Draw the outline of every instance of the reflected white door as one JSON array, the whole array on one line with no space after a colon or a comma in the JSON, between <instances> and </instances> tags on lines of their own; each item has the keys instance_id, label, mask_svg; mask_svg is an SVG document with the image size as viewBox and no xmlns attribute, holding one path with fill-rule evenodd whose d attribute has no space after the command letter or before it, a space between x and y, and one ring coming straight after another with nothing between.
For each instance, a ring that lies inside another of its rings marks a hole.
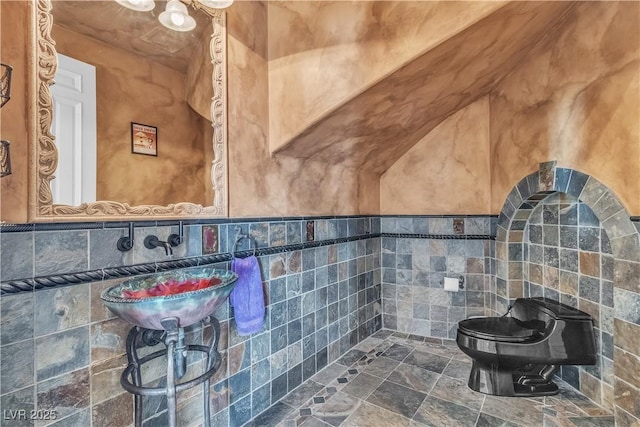
<instances>
[{"instance_id":1,"label":"reflected white door","mask_svg":"<svg viewBox=\"0 0 640 427\"><path fill-rule=\"evenodd\" d=\"M96 119L96 75L94 66L58 53L58 67L52 87L53 107L53 118L52 129L58 151L58 164L52 186L53 203L77 206L84 202L92 202L96 200L96 146L97 142Z\"/></svg>"}]
</instances>

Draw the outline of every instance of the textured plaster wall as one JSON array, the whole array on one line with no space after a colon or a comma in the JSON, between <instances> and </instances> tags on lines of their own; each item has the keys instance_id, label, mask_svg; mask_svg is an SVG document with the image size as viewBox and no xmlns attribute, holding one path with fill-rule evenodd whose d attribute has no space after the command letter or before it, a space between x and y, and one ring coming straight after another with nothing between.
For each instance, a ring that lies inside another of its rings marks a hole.
<instances>
[{"instance_id":1,"label":"textured plaster wall","mask_svg":"<svg viewBox=\"0 0 640 427\"><path fill-rule=\"evenodd\" d=\"M490 151L489 124L489 99L486 97L460 110L445 120L406 153L380 177L380 206L381 214L414 214L418 213L439 214L485 214L489 212L491 196L489 155Z\"/></svg>"},{"instance_id":2,"label":"textured plaster wall","mask_svg":"<svg viewBox=\"0 0 640 427\"><path fill-rule=\"evenodd\" d=\"M379 188L377 178L368 176L366 171L361 172L344 166L278 156L271 157L269 146L269 94L267 27L267 6L261 2L237 2L227 12L228 48L228 77L229 195L229 212L231 216L263 216L377 213ZM279 120L286 121L287 117L280 116Z\"/></svg>"},{"instance_id":3,"label":"textured plaster wall","mask_svg":"<svg viewBox=\"0 0 640 427\"><path fill-rule=\"evenodd\" d=\"M212 82L213 68L211 57L211 34L212 30L205 29L202 37L194 48L194 52L187 66L186 77L186 94L187 100L190 106L203 117L210 121L211 113L211 101L214 95Z\"/></svg>"},{"instance_id":4,"label":"textured plaster wall","mask_svg":"<svg viewBox=\"0 0 640 427\"><path fill-rule=\"evenodd\" d=\"M512 2L405 64L397 64L397 69L374 84L338 104L319 120L309 121L306 129L276 153L293 157L320 160L333 164L342 163L382 173L445 118L490 92L530 51L542 37L562 25L562 20L574 5L570 2ZM343 68L342 72L349 73L350 67L333 62L333 56L318 48L312 53L324 58L333 67ZM288 90L303 94L307 92L307 88L296 85L294 79ZM329 92L342 89L332 87L329 79L323 90Z\"/></svg>"},{"instance_id":5,"label":"textured plaster wall","mask_svg":"<svg viewBox=\"0 0 640 427\"><path fill-rule=\"evenodd\" d=\"M639 77L640 73L640 4L636 2L580 2L563 26L561 33L547 39L528 54L525 61L500 84L491 96L491 178L492 192L491 213L499 212L509 191L522 177L538 169L538 163L556 159L562 167L575 168L600 180L617 194L631 215L640 215L640 137L639 133L640 101Z\"/></svg>"},{"instance_id":6,"label":"textured plaster wall","mask_svg":"<svg viewBox=\"0 0 640 427\"><path fill-rule=\"evenodd\" d=\"M11 142L10 148L12 168L12 174L2 178L0 182L0 219L7 222L22 223L27 222L28 188L28 155L30 139L36 136L29 130L27 120L17 120L16 117L25 118L30 115L30 108L27 97L28 77L30 73L28 58L29 52L23 48L29 41L29 35L25 28L29 28L31 6L28 2L12 2L2 1L0 5L0 37L2 41L1 62L13 66L14 70L12 78L11 93L12 98L0 111L0 137Z\"/></svg>"},{"instance_id":7,"label":"textured plaster wall","mask_svg":"<svg viewBox=\"0 0 640 427\"><path fill-rule=\"evenodd\" d=\"M536 170L541 162L557 159L559 165L575 168L599 179L618 195L631 215L640 214L640 88L638 83L640 74L640 8L638 3L591 2L579 4L570 14L561 29L542 40L490 95L486 117L471 112L484 100L459 111L442 122L387 170L381 179L381 213L416 214L499 213L509 191L522 177ZM485 131L491 132L486 146L483 137Z\"/></svg>"},{"instance_id":8,"label":"textured plaster wall","mask_svg":"<svg viewBox=\"0 0 640 427\"><path fill-rule=\"evenodd\" d=\"M284 145L316 120L394 71L503 6L506 2L416 2L388 1L380 2L358 1L314 1L294 2L276 1L268 4L269 45L270 129L270 148L276 150Z\"/></svg>"},{"instance_id":9,"label":"textured plaster wall","mask_svg":"<svg viewBox=\"0 0 640 427\"><path fill-rule=\"evenodd\" d=\"M185 98L185 75L163 66L54 25L52 32L58 52L89 63L96 66L97 92L97 136L98 140L97 163L98 167L97 200L116 200L134 205L149 204L165 205L179 201L189 201L205 205L205 183L209 183L207 167L204 161L204 149L212 144L212 130L207 132L205 124L211 124L190 108ZM131 154L130 122L135 122L158 127L158 157Z\"/></svg>"}]
</instances>

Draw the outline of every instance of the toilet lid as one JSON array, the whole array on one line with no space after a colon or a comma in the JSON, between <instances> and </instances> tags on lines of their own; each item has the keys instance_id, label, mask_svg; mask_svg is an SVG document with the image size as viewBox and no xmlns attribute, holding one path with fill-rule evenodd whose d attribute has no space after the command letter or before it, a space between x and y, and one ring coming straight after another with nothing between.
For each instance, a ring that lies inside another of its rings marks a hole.
<instances>
[{"instance_id":1,"label":"toilet lid","mask_svg":"<svg viewBox=\"0 0 640 427\"><path fill-rule=\"evenodd\" d=\"M544 329L544 322L535 320L526 322L510 317L484 317L482 318L474 318L461 321L458 326L459 331L467 335L489 340L519 342L528 340L539 335Z\"/></svg>"}]
</instances>

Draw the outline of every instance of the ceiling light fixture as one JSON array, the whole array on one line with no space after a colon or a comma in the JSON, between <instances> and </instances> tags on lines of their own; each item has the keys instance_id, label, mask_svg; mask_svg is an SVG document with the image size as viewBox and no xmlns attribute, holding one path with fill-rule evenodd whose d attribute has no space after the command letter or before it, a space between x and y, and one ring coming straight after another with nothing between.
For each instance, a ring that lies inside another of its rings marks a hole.
<instances>
[{"instance_id":1,"label":"ceiling light fixture","mask_svg":"<svg viewBox=\"0 0 640 427\"><path fill-rule=\"evenodd\" d=\"M117 3L127 8L137 11L150 11L155 8L155 4L154 0L116 0Z\"/></svg>"},{"instance_id":2,"label":"ceiling light fixture","mask_svg":"<svg viewBox=\"0 0 640 427\"><path fill-rule=\"evenodd\" d=\"M166 10L159 15L159 20L161 24L170 29L184 32L193 30L195 28L196 24L195 20L188 13L187 6L179 1L181 0L169 0L166 7Z\"/></svg>"},{"instance_id":3,"label":"ceiling light fixture","mask_svg":"<svg viewBox=\"0 0 640 427\"><path fill-rule=\"evenodd\" d=\"M232 5L234 0L199 0L200 3L205 6L208 7L216 9L222 9L227 8Z\"/></svg>"},{"instance_id":4,"label":"ceiling light fixture","mask_svg":"<svg viewBox=\"0 0 640 427\"><path fill-rule=\"evenodd\" d=\"M161 13L158 18L162 25L168 28L176 31L185 32L193 30L196 26L196 21L188 13L187 5L196 10L201 10L212 17L219 13L217 10L226 8L232 5L235 0L168 0L165 11ZM155 4L154 0L116 0L117 3L127 8L141 12L151 11L155 8Z\"/></svg>"}]
</instances>

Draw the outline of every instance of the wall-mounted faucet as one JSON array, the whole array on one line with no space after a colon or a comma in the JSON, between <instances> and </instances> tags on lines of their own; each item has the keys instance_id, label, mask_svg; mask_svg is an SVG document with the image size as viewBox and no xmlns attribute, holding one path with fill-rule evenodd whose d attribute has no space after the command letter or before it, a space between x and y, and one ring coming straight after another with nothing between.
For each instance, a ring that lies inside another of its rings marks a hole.
<instances>
[{"instance_id":1,"label":"wall-mounted faucet","mask_svg":"<svg viewBox=\"0 0 640 427\"><path fill-rule=\"evenodd\" d=\"M164 247L167 257L173 255L172 246L169 242L165 241L161 241L154 235L150 235L145 238L144 242L144 246L149 249L153 249L157 247Z\"/></svg>"},{"instance_id":2,"label":"wall-mounted faucet","mask_svg":"<svg viewBox=\"0 0 640 427\"><path fill-rule=\"evenodd\" d=\"M173 247L179 246L184 240L183 222L179 220L179 230L178 234L170 234L167 239L168 243Z\"/></svg>"},{"instance_id":3,"label":"wall-mounted faucet","mask_svg":"<svg viewBox=\"0 0 640 427\"><path fill-rule=\"evenodd\" d=\"M130 222L128 226L129 231L128 236L119 237L121 238L117 242L117 249L123 252L129 251L133 248L134 242L134 223Z\"/></svg>"}]
</instances>

